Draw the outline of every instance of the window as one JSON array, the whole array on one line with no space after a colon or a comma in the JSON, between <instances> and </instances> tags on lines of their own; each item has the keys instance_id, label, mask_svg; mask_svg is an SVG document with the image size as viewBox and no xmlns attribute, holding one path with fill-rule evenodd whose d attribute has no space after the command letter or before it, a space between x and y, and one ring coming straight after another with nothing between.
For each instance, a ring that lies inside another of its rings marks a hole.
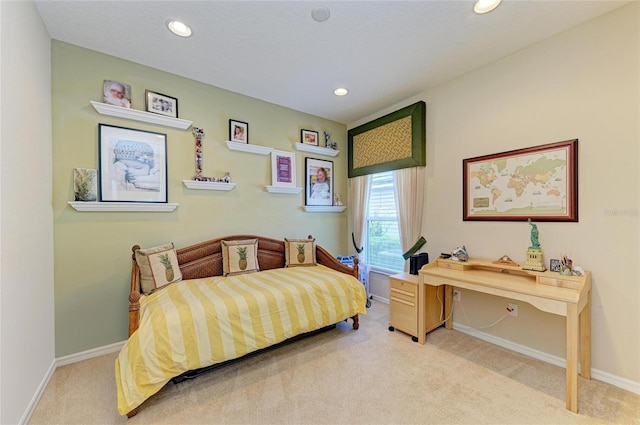
<instances>
[{"instance_id":1,"label":"window","mask_svg":"<svg viewBox=\"0 0 640 425\"><path fill-rule=\"evenodd\" d=\"M368 214L364 237L365 241L365 261L372 270L394 273L402 272L404 268L404 260L400 242L394 185L393 171L371 174L371 181L370 194L368 202Z\"/></svg>"}]
</instances>

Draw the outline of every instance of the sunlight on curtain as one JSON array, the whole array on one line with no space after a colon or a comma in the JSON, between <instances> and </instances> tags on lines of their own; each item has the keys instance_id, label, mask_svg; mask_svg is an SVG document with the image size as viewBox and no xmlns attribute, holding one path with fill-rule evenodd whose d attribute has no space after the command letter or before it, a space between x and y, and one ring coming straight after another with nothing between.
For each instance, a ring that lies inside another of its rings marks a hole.
<instances>
[{"instance_id":1,"label":"sunlight on curtain","mask_svg":"<svg viewBox=\"0 0 640 425\"><path fill-rule=\"evenodd\" d=\"M421 236L422 222L425 194L426 167L414 167L396 170L393 172L396 198L396 202L398 213L398 224L400 232L400 240L403 252L408 251ZM409 261L405 261L404 269L405 273L409 271Z\"/></svg>"}]
</instances>

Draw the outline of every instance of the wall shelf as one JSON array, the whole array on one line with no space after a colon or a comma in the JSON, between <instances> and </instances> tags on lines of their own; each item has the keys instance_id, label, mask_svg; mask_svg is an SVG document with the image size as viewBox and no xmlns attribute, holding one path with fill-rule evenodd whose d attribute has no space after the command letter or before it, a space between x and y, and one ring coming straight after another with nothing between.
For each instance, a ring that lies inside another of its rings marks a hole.
<instances>
[{"instance_id":1,"label":"wall shelf","mask_svg":"<svg viewBox=\"0 0 640 425\"><path fill-rule=\"evenodd\" d=\"M228 148L231 150L241 151L263 155L267 155L273 151L273 148L256 145L252 145L250 144L230 141L226 141Z\"/></svg>"},{"instance_id":2,"label":"wall shelf","mask_svg":"<svg viewBox=\"0 0 640 425\"><path fill-rule=\"evenodd\" d=\"M336 213L343 212L346 208L346 206L304 206L303 208L305 212L327 212Z\"/></svg>"},{"instance_id":3,"label":"wall shelf","mask_svg":"<svg viewBox=\"0 0 640 425\"><path fill-rule=\"evenodd\" d=\"M101 114L138 121L170 127L182 129L187 129L192 125L192 121L185 120L133 109L126 108L99 102L94 101L90 101L96 111Z\"/></svg>"},{"instance_id":4,"label":"wall shelf","mask_svg":"<svg viewBox=\"0 0 640 425\"><path fill-rule=\"evenodd\" d=\"M339 154L339 150L329 149L331 148L322 147L311 145L300 143L294 143L293 146L295 150L310 153L321 155L334 157Z\"/></svg>"},{"instance_id":5,"label":"wall shelf","mask_svg":"<svg viewBox=\"0 0 640 425\"><path fill-rule=\"evenodd\" d=\"M278 193L293 194L297 194L301 192L302 188L300 187L291 187L269 186L265 186L265 190L266 190L271 193Z\"/></svg>"},{"instance_id":6,"label":"wall shelf","mask_svg":"<svg viewBox=\"0 0 640 425\"><path fill-rule=\"evenodd\" d=\"M203 181L187 180L183 180L183 185L190 189L206 190L230 191L235 187L235 183L215 182Z\"/></svg>"},{"instance_id":7,"label":"wall shelf","mask_svg":"<svg viewBox=\"0 0 640 425\"><path fill-rule=\"evenodd\" d=\"M83 212L170 212L176 209L179 204L175 203L149 203L127 202L81 202L69 201L68 204L78 211Z\"/></svg>"}]
</instances>

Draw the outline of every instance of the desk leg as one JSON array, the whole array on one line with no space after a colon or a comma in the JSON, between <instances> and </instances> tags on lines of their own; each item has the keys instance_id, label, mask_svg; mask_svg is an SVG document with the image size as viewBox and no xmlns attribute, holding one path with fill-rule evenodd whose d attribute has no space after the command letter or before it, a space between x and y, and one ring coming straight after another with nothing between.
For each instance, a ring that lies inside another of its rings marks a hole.
<instances>
[{"instance_id":1,"label":"desk leg","mask_svg":"<svg viewBox=\"0 0 640 425\"><path fill-rule=\"evenodd\" d=\"M566 363L566 408L576 414L578 410L578 384L577 380L578 372L578 354L580 341L579 340L579 329L578 306L575 304L567 303L567 318Z\"/></svg>"},{"instance_id":2,"label":"desk leg","mask_svg":"<svg viewBox=\"0 0 640 425\"><path fill-rule=\"evenodd\" d=\"M590 291L588 292L586 304L580 313L580 361L581 371L580 375L585 379L591 379L591 301Z\"/></svg>"},{"instance_id":3,"label":"desk leg","mask_svg":"<svg viewBox=\"0 0 640 425\"><path fill-rule=\"evenodd\" d=\"M448 320L445 321L445 329L452 329L453 319L452 315L453 295L453 287L449 285L445 285L444 294L444 318Z\"/></svg>"},{"instance_id":4,"label":"desk leg","mask_svg":"<svg viewBox=\"0 0 640 425\"><path fill-rule=\"evenodd\" d=\"M426 299L426 292L425 285L422 281L422 276L418 283L417 305L418 304L417 315L418 313L417 322L418 343L424 345L426 342L425 321Z\"/></svg>"}]
</instances>

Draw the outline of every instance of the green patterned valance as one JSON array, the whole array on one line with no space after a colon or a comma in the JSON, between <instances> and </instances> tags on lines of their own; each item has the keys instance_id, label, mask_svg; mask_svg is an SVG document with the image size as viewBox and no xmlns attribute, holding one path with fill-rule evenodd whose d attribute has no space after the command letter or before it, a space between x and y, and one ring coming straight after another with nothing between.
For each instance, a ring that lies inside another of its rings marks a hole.
<instances>
[{"instance_id":1,"label":"green patterned valance","mask_svg":"<svg viewBox=\"0 0 640 425\"><path fill-rule=\"evenodd\" d=\"M425 128L426 106L425 102L421 101L414 104L355 128L348 131L348 178L403 168L426 165L426 139Z\"/></svg>"}]
</instances>

